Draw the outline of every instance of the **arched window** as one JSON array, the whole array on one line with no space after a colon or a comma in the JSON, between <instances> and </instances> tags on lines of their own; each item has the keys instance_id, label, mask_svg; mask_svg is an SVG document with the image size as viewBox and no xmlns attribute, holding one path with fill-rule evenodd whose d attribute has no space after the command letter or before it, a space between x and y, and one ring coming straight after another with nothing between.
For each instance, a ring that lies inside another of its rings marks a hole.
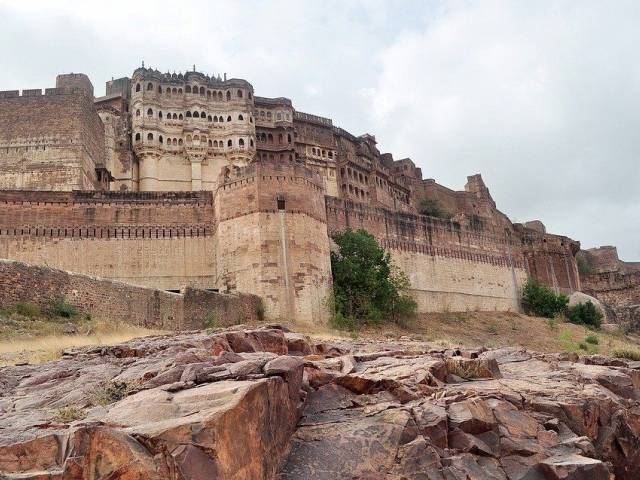
<instances>
[{"instance_id":1,"label":"arched window","mask_svg":"<svg viewBox=\"0 0 640 480\"><path fill-rule=\"evenodd\" d=\"M181 120L183 120L183 115L181 114L180 113L178 119Z\"/></svg>"},{"instance_id":2,"label":"arched window","mask_svg":"<svg viewBox=\"0 0 640 480\"><path fill-rule=\"evenodd\" d=\"M219 117L215 116L213 117L213 121L217 123L218 122L218 118Z\"/></svg>"},{"instance_id":3,"label":"arched window","mask_svg":"<svg viewBox=\"0 0 640 480\"><path fill-rule=\"evenodd\" d=\"M266 142L267 140L266 134L264 132L261 134L261 138L263 142Z\"/></svg>"},{"instance_id":4,"label":"arched window","mask_svg":"<svg viewBox=\"0 0 640 480\"><path fill-rule=\"evenodd\" d=\"M176 113L173 113L173 114L172 118L174 119L178 119L178 117Z\"/></svg>"},{"instance_id":5,"label":"arched window","mask_svg":"<svg viewBox=\"0 0 640 480\"><path fill-rule=\"evenodd\" d=\"M239 121L243 121L244 120L243 115L239 115L238 118Z\"/></svg>"},{"instance_id":6,"label":"arched window","mask_svg":"<svg viewBox=\"0 0 640 480\"><path fill-rule=\"evenodd\" d=\"M173 95L174 94L177 94L177 89L174 87L172 90Z\"/></svg>"},{"instance_id":7,"label":"arched window","mask_svg":"<svg viewBox=\"0 0 640 480\"><path fill-rule=\"evenodd\" d=\"M287 139L288 143L291 143L291 135L289 134L287 134Z\"/></svg>"},{"instance_id":8,"label":"arched window","mask_svg":"<svg viewBox=\"0 0 640 480\"><path fill-rule=\"evenodd\" d=\"M231 92L229 91L227 91L226 95L227 101L230 101L231 99Z\"/></svg>"},{"instance_id":9,"label":"arched window","mask_svg":"<svg viewBox=\"0 0 640 480\"><path fill-rule=\"evenodd\" d=\"M150 107L147 111L147 115L149 116L153 116L153 111Z\"/></svg>"},{"instance_id":10,"label":"arched window","mask_svg":"<svg viewBox=\"0 0 640 480\"><path fill-rule=\"evenodd\" d=\"M278 136L278 143L282 143L283 139L283 136L281 132Z\"/></svg>"},{"instance_id":11,"label":"arched window","mask_svg":"<svg viewBox=\"0 0 640 480\"><path fill-rule=\"evenodd\" d=\"M200 93L201 96L204 96L205 94L205 88L201 86L200 89L199 93Z\"/></svg>"},{"instance_id":12,"label":"arched window","mask_svg":"<svg viewBox=\"0 0 640 480\"><path fill-rule=\"evenodd\" d=\"M158 114L158 118L161 119L163 118L163 115L161 111L159 111Z\"/></svg>"},{"instance_id":13,"label":"arched window","mask_svg":"<svg viewBox=\"0 0 640 480\"><path fill-rule=\"evenodd\" d=\"M211 122L212 122L212 117L210 114L207 118L208 121Z\"/></svg>"},{"instance_id":14,"label":"arched window","mask_svg":"<svg viewBox=\"0 0 640 480\"><path fill-rule=\"evenodd\" d=\"M217 148L218 148L218 142L216 139L214 142L214 147Z\"/></svg>"},{"instance_id":15,"label":"arched window","mask_svg":"<svg viewBox=\"0 0 640 480\"><path fill-rule=\"evenodd\" d=\"M161 95L162 91L162 88L159 84L157 90Z\"/></svg>"},{"instance_id":16,"label":"arched window","mask_svg":"<svg viewBox=\"0 0 640 480\"><path fill-rule=\"evenodd\" d=\"M333 152L331 151L328 152L328 157L331 158L333 158Z\"/></svg>"},{"instance_id":17,"label":"arched window","mask_svg":"<svg viewBox=\"0 0 640 480\"><path fill-rule=\"evenodd\" d=\"M227 122L231 122L232 120L231 116L228 116L227 118Z\"/></svg>"},{"instance_id":18,"label":"arched window","mask_svg":"<svg viewBox=\"0 0 640 480\"><path fill-rule=\"evenodd\" d=\"M250 115L249 119L250 123L253 123L253 119Z\"/></svg>"},{"instance_id":19,"label":"arched window","mask_svg":"<svg viewBox=\"0 0 640 480\"><path fill-rule=\"evenodd\" d=\"M153 135L152 133L148 133L147 138L147 140L151 140L149 141L153 140Z\"/></svg>"},{"instance_id":20,"label":"arched window","mask_svg":"<svg viewBox=\"0 0 640 480\"><path fill-rule=\"evenodd\" d=\"M140 133L136 133L135 138L136 141L140 141L141 140L141 136Z\"/></svg>"},{"instance_id":21,"label":"arched window","mask_svg":"<svg viewBox=\"0 0 640 480\"><path fill-rule=\"evenodd\" d=\"M183 93L182 88L179 88L178 90L178 94L182 94Z\"/></svg>"},{"instance_id":22,"label":"arched window","mask_svg":"<svg viewBox=\"0 0 640 480\"><path fill-rule=\"evenodd\" d=\"M193 118L199 118L200 116L199 112L195 111L193 113Z\"/></svg>"},{"instance_id":23,"label":"arched window","mask_svg":"<svg viewBox=\"0 0 640 480\"><path fill-rule=\"evenodd\" d=\"M316 155L316 149L314 148L312 148L312 154L315 155Z\"/></svg>"},{"instance_id":24,"label":"arched window","mask_svg":"<svg viewBox=\"0 0 640 480\"><path fill-rule=\"evenodd\" d=\"M178 145L181 146L183 145L183 140L181 139L178 140Z\"/></svg>"},{"instance_id":25,"label":"arched window","mask_svg":"<svg viewBox=\"0 0 640 480\"><path fill-rule=\"evenodd\" d=\"M161 136L160 135L158 139L160 144L164 143L163 142L163 137Z\"/></svg>"},{"instance_id":26,"label":"arched window","mask_svg":"<svg viewBox=\"0 0 640 480\"><path fill-rule=\"evenodd\" d=\"M218 100L222 101L223 99L223 95L221 91L218 91L217 95L218 99Z\"/></svg>"},{"instance_id":27,"label":"arched window","mask_svg":"<svg viewBox=\"0 0 640 480\"><path fill-rule=\"evenodd\" d=\"M272 119L272 114L269 110L267 113L267 119L270 120Z\"/></svg>"},{"instance_id":28,"label":"arched window","mask_svg":"<svg viewBox=\"0 0 640 480\"><path fill-rule=\"evenodd\" d=\"M208 140L208 146L211 147L213 146L213 144L212 140Z\"/></svg>"},{"instance_id":29,"label":"arched window","mask_svg":"<svg viewBox=\"0 0 640 480\"><path fill-rule=\"evenodd\" d=\"M136 116L140 116L140 111L138 108L136 111Z\"/></svg>"},{"instance_id":30,"label":"arched window","mask_svg":"<svg viewBox=\"0 0 640 480\"><path fill-rule=\"evenodd\" d=\"M224 120L222 116L219 117L219 122L224 122Z\"/></svg>"},{"instance_id":31,"label":"arched window","mask_svg":"<svg viewBox=\"0 0 640 480\"><path fill-rule=\"evenodd\" d=\"M166 91L166 93L169 97L171 94L171 88L169 87L167 87L165 93Z\"/></svg>"},{"instance_id":32,"label":"arched window","mask_svg":"<svg viewBox=\"0 0 640 480\"><path fill-rule=\"evenodd\" d=\"M210 99L212 94L211 91L207 91L207 98Z\"/></svg>"},{"instance_id":33,"label":"arched window","mask_svg":"<svg viewBox=\"0 0 640 480\"><path fill-rule=\"evenodd\" d=\"M243 138L240 138L239 141L239 146L243 148L245 146L245 142Z\"/></svg>"},{"instance_id":34,"label":"arched window","mask_svg":"<svg viewBox=\"0 0 640 480\"><path fill-rule=\"evenodd\" d=\"M198 135L194 135L193 140L194 142L198 142L200 141L200 137ZM204 141L204 136L203 139Z\"/></svg>"},{"instance_id":35,"label":"arched window","mask_svg":"<svg viewBox=\"0 0 640 480\"><path fill-rule=\"evenodd\" d=\"M277 115L277 120L282 120L282 113L278 112Z\"/></svg>"},{"instance_id":36,"label":"arched window","mask_svg":"<svg viewBox=\"0 0 640 480\"><path fill-rule=\"evenodd\" d=\"M185 92L187 93L191 93L191 86L189 85L188 84L185 88Z\"/></svg>"},{"instance_id":37,"label":"arched window","mask_svg":"<svg viewBox=\"0 0 640 480\"><path fill-rule=\"evenodd\" d=\"M243 98L243 94L242 90L238 90L237 93L237 97L239 98Z\"/></svg>"},{"instance_id":38,"label":"arched window","mask_svg":"<svg viewBox=\"0 0 640 480\"><path fill-rule=\"evenodd\" d=\"M253 139L250 139L250 146L252 147L254 146L254 142Z\"/></svg>"},{"instance_id":39,"label":"arched window","mask_svg":"<svg viewBox=\"0 0 640 480\"><path fill-rule=\"evenodd\" d=\"M189 118L193 117L192 116L190 111L187 111L186 113L186 117Z\"/></svg>"},{"instance_id":40,"label":"arched window","mask_svg":"<svg viewBox=\"0 0 640 480\"><path fill-rule=\"evenodd\" d=\"M176 138L175 137L172 141L173 146L177 146L178 143Z\"/></svg>"},{"instance_id":41,"label":"arched window","mask_svg":"<svg viewBox=\"0 0 640 480\"><path fill-rule=\"evenodd\" d=\"M269 132L267 139L268 137L268 141L270 142L273 142L273 135L270 133Z\"/></svg>"},{"instance_id":42,"label":"arched window","mask_svg":"<svg viewBox=\"0 0 640 480\"><path fill-rule=\"evenodd\" d=\"M252 97L252 96L251 92L248 92L248 98L251 99Z\"/></svg>"},{"instance_id":43,"label":"arched window","mask_svg":"<svg viewBox=\"0 0 640 480\"><path fill-rule=\"evenodd\" d=\"M138 82L136 85L136 92L140 92L141 88L140 84Z\"/></svg>"},{"instance_id":44,"label":"arched window","mask_svg":"<svg viewBox=\"0 0 640 480\"><path fill-rule=\"evenodd\" d=\"M147 87L147 91L152 91L153 89L153 83L149 82L151 83L148 83Z\"/></svg>"},{"instance_id":45,"label":"arched window","mask_svg":"<svg viewBox=\"0 0 640 480\"><path fill-rule=\"evenodd\" d=\"M265 116L265 111L260 111L260 116L264 118Z\"/></svg>"},{"instance_id":46,"label":"arched window","mask_svg":"<svg viewBox=\"0 0 640 480\"><path fill-rule=\"evenodd\" d=\"M228 140L227 145L228 147L232 147L233 146L233 142L230 138L230 140Z\"/></svg>"},{"instance_id":47,"label":"arched window","mask_svg":"<svg viewBox=\"0 0 640 480\"><path fill-rule=\"evenodd\" d=\"M192 137L189 135L187 135L186 138L186 143L189 144L192 142Z\"/></svg>"},{"instance_id":48,"label":"arched window","mask_svg":"<svg viewBox=\"0 0 640 480\"><path fill-rule=\"evenodd\" d=\"M200 118L204 118L202 119L206 118L206 114L203 110L203 112L201 112L200 116L202 117Z\"/></svg>"}]
</instances>

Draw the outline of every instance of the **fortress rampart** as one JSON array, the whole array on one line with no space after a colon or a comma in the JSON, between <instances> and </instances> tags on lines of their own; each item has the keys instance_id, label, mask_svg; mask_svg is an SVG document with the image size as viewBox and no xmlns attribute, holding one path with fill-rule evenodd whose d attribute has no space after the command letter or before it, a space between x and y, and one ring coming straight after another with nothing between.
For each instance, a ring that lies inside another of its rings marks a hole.
<instances>
[{"instance_id":1,"label":"fortress rampart","mask_svg":"<svg viewBox=\"0 0 640 480\"><path fill-rule=\"evenodd\" d=\"M141 67L128 77L107 81L106 96L94 98L93 85L85 74L59 75L54 89L0 92L0 257L176 292L185 286L228 292L251 292L262 296L268 317L317 322L327 319L326 301L331 289L330 236L338 230L363 228L374 234L408 276L421 311L518 310L519 289L529 274L567 294L581 287L574 257L580 245L565 237L550 235L539 224L515 225L498 209L479 174L468 176L464 191L455 191L422 177L422 172L409 157L395 161L391 153L380 153L374 134L352 135L328 118L297 111L290 99L257 97L250 82L192 71L177 74Z\"/></svg>"}]
</instances>

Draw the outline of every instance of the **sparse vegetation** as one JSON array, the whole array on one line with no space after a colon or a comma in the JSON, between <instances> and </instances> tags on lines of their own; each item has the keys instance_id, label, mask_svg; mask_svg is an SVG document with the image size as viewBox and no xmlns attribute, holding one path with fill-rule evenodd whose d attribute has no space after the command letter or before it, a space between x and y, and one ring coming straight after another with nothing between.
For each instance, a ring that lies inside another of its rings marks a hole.
<instances>
[{"instance_id":1,"label":"sparse vegetation","mask_svg":"<svg viewBox=\"0 0 640 480\"><path fill-rule=\"evenodd\" d=\"M586 303L577 304L567 309L567 315L570 322L575 324L584 325L597 329L601 326L602 315L595 307L591 301L587 301Z\"/></svg>"},{"instance_id":2,"label":"sparse vegetation","mask_svg":"<svg viewBox=\"0 0 640 480\"><path fill-rule=\"evenodd\" d=\"M611 356L615 358L619 358L631 360L636 361L640 361L640 349L621 348L617 348L611 352Z\"/></svg>"},{"instance_id":3,"label":"sparse vegetation","mask_svg":"<svg viewBox=\"0 0 640 480\"><path fill-rule=\"evenodd\" d=\"M577 255L579 256L576 256L576 261L579 273L585 275L593 273L593 269L586 260L586 259L581 256L582 255Z\"/></svg>"},{"instance_id":4,"label":"sparse vegetation","mask_svg":"<svg viewBox=\"0 0 640 480\"><path fill-rule=\"evenodd\" d=\"M489 334L496 335L498 332L497 323L496 325L495 321L491 321L487 326L487 331Z\"/></svg>"},{"instance_id":5,"label":"sparse vegetation","mask_svg":"<svg viewBox=\"0 0 640 480\"><path fill-rule=\"evenodd\" d=\"M56 410L54 418L54 421L61 423L69 423L78 420L84 419L86 416L86 412L82 409L76 406L66 406Z\"/></svg>"},{"instance_id":6,"label":"sparse vegetation","mask_svg":"<svg viewBox=\"0 0 640 480\"><path fill-rule=\"evenodd\" d=\"M532 278L529 278L524 286L522 296L522 303L525 312L530 315L540 316L548 318L552 318L557 315L562 313L566 310L569 300L567 296L562 294L556 294L552 289Z\"/></svg>"},{"instance_id":7,"label":"sparse vegetation","mask_svg":"<svg viewBox=\"0 0 640 480\"><path fill-rule=\"evenodd\" d=\"M209 329L220 328L221 326L218 321L217 317L214 312L209 312L211 313L208 313L203 322L203 326L205 329Z\"/></svg>"},{"instance_id":8,"label":"sparse vegetation","mask_svg":"<svg viewBox=\"0 0 640 480\"><path fill-rule=\"evenodd\" d=\"M41 314L40 309L37 305L27 302L22 302L15 304L14 309L15 313L16 313L30 319L37 317Z\"/></svg>"},{"instance_id":9,"label":"sparse vegetation","mask_svg":"<svg viewBox=\"0 0 640 480\"><path fill-rule=\"evenodd\" d=\"M419 213L423 215L444 219L452 218L450 214L444 210L442 208L438 200L434 199L423 198L419 204Z\"/></svg>"},{"instance_id":10,"label":"sparse vegetation","mask_svg":"<svg viewBox=\"0 0 640 480\"><path fill-rule=\"evenodd\" d=\"M333 314L333 323L336 328L354 330L365 324L379 324L388 321L403 325L415 315L418 304L406 293L411 284L405 274L392 263L389 253L379 246L375 238L365 230L352 231L347 230L336 234L333 238L338 247L338 252L331 252L331 259L334 289L330 304Z\"/></svg>"},{"instance_id":11,"label":"sparse vegetation","mask_svg":"<svg viewBox=\"0 0 640 480\"><path fill-rule=\"evenodd\" d=\"M112 380L103 384L96 390L92 396L92 402L96 405L104 406L118 401L135 392L139 385L139 382L129 381L116 381Z\"/></svg>"},{"instance_id":12,"label":"sparse vegetation","mask_svg":"<svg viewBox=\"0 0 640 480\"><path fill-rule=\"evenodd\" d=\"M454 358L448 358L446 362L447 369L450 374L466 379L470 379L483 378L483 371L478 362L470 361Z\"/></svg>"}]
</instances>

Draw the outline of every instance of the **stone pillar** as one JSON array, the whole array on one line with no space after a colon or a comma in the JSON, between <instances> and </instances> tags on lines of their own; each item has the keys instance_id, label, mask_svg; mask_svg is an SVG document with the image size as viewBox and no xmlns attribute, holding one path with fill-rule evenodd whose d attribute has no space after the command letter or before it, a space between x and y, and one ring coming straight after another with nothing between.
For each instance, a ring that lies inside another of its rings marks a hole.
<instances>
[{"instance_id":1,"label":"stone pillar","mask_svg":"<svg viewBox=\"0 0 640 480\"><path fill-rule=\"evenodd\" d=\"M158 176L158 158L157 154L151 153L144 153L139 155L139 191L159 191Z\"/></svg>"}]
</instances>

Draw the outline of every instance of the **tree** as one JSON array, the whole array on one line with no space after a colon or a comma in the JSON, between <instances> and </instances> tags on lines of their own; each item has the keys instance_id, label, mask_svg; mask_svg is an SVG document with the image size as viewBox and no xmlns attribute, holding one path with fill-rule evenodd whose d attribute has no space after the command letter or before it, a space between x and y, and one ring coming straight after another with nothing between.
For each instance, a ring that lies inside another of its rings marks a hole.
<instances>
[{"instance_id":1,"label":"tree","mask_svg":"<svg viewBox=\"0 0 640 480\"><path fill-rule=\"evenodd\" d=\"M338 247L338 252L331 252L331 260L333 279L334 321L337 326L355 329L365 323L380 323L386 321L401 322L414 314L417 308L415 301L405 293L411 284L405 274L392 263L389 253L379 246L375 238L365 230L353 231L349 229L334 235L333 239Z\"/></svg>"},{"instance_id":2,"label":"tree","mask_svg":"<svg viewBox=\"0 0 640 480\"><path fill-rule=\"evenodd\" d=\"M552 289L532 278L529 278L526 283L523 289L522 301L525 312L530 315L535 315L549 318L553 318L556 314L565 313L569 300L567 296L562 294L556 294Z\"/></svg>"}]
</instances>

